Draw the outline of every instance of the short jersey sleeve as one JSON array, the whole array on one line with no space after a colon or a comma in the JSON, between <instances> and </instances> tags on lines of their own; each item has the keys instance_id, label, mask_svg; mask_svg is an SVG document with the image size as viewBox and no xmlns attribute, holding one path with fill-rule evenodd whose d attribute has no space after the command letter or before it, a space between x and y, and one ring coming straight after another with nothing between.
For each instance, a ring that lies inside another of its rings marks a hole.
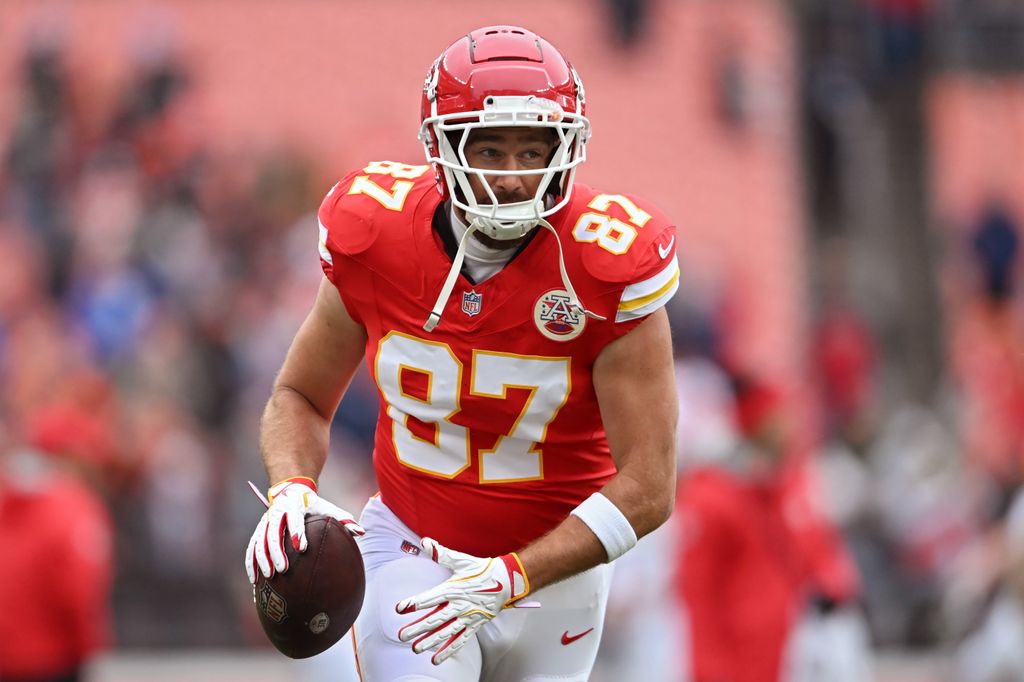
<instances>
[{"instance_id":1,"label":"short jersey sleeve","mask_svg":"<svg viewBox=\"0 0 1024 682\"><path fill-rule=\"evenodd\" d=\"M354 320L361 322L353 290L363 280L357 256L369 247L375 239L376 232L372 206L367 206L361 197L352 197L347 190L359 173L352 173L333 186L322 202L318 212L318 253L322 270L338 291L347 310Z\"/></svg>"},{"instance_id":2,"label":"short jersey sleeve","mask_svg":"<svg viewBox=\"0 0 1024 682\"><path fill-rule=\"evenodd\" d=\"M615 321L621 323L642 318L665 306L678 289L680 272L676 250L675 227L664 223L645 247L632 276L622 291L616 312Z\"/></svg>"},{"instance_id":3,"label":"short jersey sleeve","mask_svg":"<svg viewBox=\"0 0 1024 682\"><path fill-rule=\"evenodd\" d=\"M375 209L379 208L378 204L361 193L351 191L351 187L361 176L359 171L349 174L334 185L325 197L318 211L319 240L318 249L322 268L329 279L337 284L336 275L339 265L338 256L354 256L366 250L373 242L377 234L375 215Z\"/></svg>"},{"instance_id":4,"label":"short jersey sleeve","mask_svg":"<svg viewBox=\"0 0 1024 682\"><path fill-rule=\"evenodd\" d=\"M639 321L665 305L677 291L680 273L676 249L676 228L669 218L643 200L624 195L597 194L592 197L576 222L572 233L576 241L590 242L582 252L584 265L590 276L613 288L614 296L614 322L625 328L633 326L626 323Z\"/></svg>"},{"instance_id":5,"label":"short jersey sleeve","mask_svg":"<svg viewBox=\"0 0 1024 682\"><path fill-rule=\"evenodd\" d=\"M396 220L408 221L403 212L408 203L416 204L424 195L434 192L435 184L428 165L413 165L391 161L371 161L361 169L351 172L332 187L322 203L318 213L319 225L319 255L325 274L338 286L339 255L345 258L356 259L369 250L382 232L394 227Z\"/></svg>"}]
</instances>

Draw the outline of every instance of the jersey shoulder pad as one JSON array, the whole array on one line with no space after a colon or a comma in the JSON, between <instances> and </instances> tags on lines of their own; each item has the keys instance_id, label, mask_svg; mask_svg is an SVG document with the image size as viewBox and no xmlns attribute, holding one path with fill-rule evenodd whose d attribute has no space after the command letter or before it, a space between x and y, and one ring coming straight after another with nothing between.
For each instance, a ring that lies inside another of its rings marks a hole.
<instances>
[{"instance_id":1,"label":"jersey shoulder pad","mask_svg":"<svg viewBox=\"0 0 1024 682\"><path fill-rule=\"evenodd\" d=\"M647 201L632 195L600 193L580 185L580 195L574 204L571 234L578 247L581 261L589 276L622 291L615 319L620 322L645 316L665 304L677 290L679 275L675 225L667 216Z\"/></svg>"},{"instance_id":2,"label":"jersey shoulder pad","mask_svg":"<svg viewBox=\"0 0 1024 682\"><path fill-rule=\"evenodd\" d=\"M668 263L676 260L675 226L669 218L649 202L631 195L599 193L585 186L578 186L573 191L581 190L572 207L570 233L579 251L581 261L590 276L608 283L629 284L646 275L659 271Z\"/></svg>"},{"instance_id":3,"label":"jersey shoulder pad","mask_svg":"<svg viewBox=\"0 0 1024 682\"><path fill-rule=\"evenodd\" d=\"M369 249L381 233L393 225L401 222L404 209L415 205L424 194L435 189L434 178L428 165L417 166L390 161L373 161L362 168L348 174L331 188L321 205L318 214L320 233L320 256L329 263L332 252L353 256Z\"/></svg>"}]
</instances>

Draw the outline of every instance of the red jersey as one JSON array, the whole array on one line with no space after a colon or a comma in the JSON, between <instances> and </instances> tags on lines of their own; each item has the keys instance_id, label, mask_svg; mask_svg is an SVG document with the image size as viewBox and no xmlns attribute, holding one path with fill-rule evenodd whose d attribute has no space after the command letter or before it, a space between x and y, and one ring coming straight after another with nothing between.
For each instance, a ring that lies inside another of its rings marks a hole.
<instances>
[{"instance_id":1,"label":"red jersey","mask_svg":"<svg viewBox=\"0 0 1024 682\"><path fill-rule=\"evenodd\" d=\"M779 682L787 640L803 602L806 571L800 550L784 517L784 490L778 482L757 484L724 470L708 467L688 473L682 480L676 503L684 536L678 561L677 590L683 599L689 622L691 666L690 678L696 682Z\"/></svg>"},{"instance_id":2,"label":"red jersey","mask_svg":"<svg viewBox=\"0 0 1024 682\"><path fill-rule=\"evenodd\" d=\"M0 583L8 587L4 594L5 617L0 619L0 679L46 679L74 671L106 645L111 637L109 603L113 568L112 525L106 510L97 496L75 479L47 472L32 485L21 488L0 479L0 543L12 551L0 565Z\"/></svg>"},{"instance_id":3,"label":"red jersey","mask_svg":"<svg viewBox=\"0 0 1024 682\"><path fill-rule=\"evenodd\" d=\"M429 167L376 161L340 181L326 197L319 212L321 263L352 317L367 329L366 361L378 388L381 409L375 437L374 464L383 501L415 532L477 556L494 556L519 549L558 525L576 505L606 484L614 472L592 379L594 363L602 349L666 303L679 285L674 228L661 213L631 197L601 193L575 184L569 204L549 219L559 236L568 275L584 307L607 319L586 318L571 307L560 274L555 236L541 227L501 272L478 284L460 274L437 327L430 333L423 328L452 264L440 234L452 228Z\"/></svg>"}]
</instances>

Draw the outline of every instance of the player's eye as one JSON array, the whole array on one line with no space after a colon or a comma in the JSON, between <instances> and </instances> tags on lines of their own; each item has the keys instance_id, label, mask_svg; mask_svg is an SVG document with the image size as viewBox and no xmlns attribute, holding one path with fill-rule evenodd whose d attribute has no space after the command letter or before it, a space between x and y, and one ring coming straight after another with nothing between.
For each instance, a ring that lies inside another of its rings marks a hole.
<instances>
[{"instance_id":1,"label":"player's eye","mask_svg":"<svg viewBox=\"0 0 1024 682\"><path fill-rule=\"evenodd\" d=\"M521 163L527 164L532 167L542 165L546 162L548 155L544 150L538 149L526 149L518 155Z\"/></svg>"}]
</instances>

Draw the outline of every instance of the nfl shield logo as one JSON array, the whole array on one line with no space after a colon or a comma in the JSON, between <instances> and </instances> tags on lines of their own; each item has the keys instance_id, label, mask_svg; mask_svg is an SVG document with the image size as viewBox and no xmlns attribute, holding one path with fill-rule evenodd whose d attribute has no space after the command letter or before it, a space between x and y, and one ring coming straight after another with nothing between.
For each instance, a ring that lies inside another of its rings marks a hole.
<instances>
[{"instance_id":1,"label":"nfl shield logo","mask_svg":"<svg viewBox=\"0 0 1024 682\"><path fill-rule=\"evenodd\" d=\"M463 292L462 303L462 311L469 316L473 316L478 315L481 309L482 294L473 291Z\"/></svg>"}]
</instances>

